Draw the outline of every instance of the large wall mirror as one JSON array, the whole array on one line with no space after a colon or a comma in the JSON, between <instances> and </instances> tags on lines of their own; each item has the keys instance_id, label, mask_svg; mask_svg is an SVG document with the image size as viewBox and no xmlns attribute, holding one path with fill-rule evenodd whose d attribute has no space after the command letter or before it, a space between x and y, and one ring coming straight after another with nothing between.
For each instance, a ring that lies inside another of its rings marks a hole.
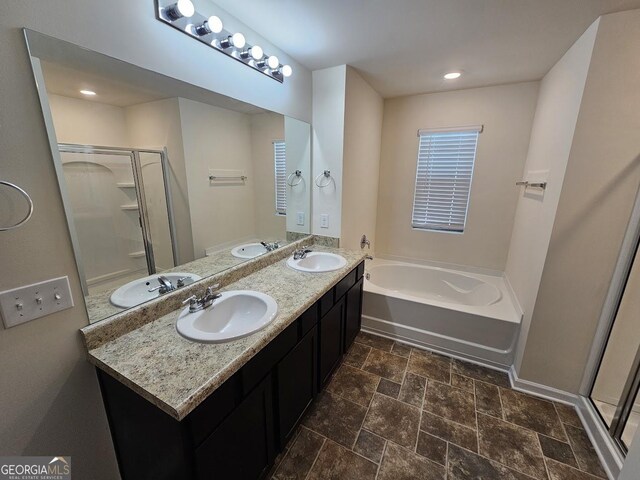
<instances>
[{"instance_id":1,"label":"large wall mirror","mask_svg":"<svg viewBox=\"0 0 640 480\"><path fill-rule=\"evenodd\" d=\"M310 232L310 124L253 106L29 30L26 35L63 199L90 322L93 323L198 280L252 259Z\"/></svg>"}]
</instances>

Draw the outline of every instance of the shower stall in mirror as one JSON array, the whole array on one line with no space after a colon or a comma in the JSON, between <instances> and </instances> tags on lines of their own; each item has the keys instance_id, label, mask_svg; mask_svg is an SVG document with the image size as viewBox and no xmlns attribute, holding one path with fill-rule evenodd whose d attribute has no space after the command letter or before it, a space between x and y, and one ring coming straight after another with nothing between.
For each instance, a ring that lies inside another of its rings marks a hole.
<instances>
[{"instance_id":1,"label":"shower stall in mirror","mask_svg":"<svg viewBox=\"0 0 640 480\"><path fill-rule=\"evenodd\" d=\"M67 144L58 144L67 195L72 214L74 242L79 248L78 265L85 296L110 290L129 281L172 268L176 265L175 247L170 197L167 185L167 160L165 151Z\"/></svg>"}]
</instances>

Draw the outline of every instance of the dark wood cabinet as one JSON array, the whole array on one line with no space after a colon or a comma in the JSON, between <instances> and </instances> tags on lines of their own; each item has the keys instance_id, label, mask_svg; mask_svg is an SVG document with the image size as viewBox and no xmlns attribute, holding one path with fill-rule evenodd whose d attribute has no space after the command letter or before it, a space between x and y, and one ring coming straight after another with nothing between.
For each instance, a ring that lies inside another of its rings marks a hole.
<instances>
[{"instance_id":1,"label":"dark wood cabinet","mask_svg":"<svg viewBox=\"0 0 640 480\"><path fill-rule=\"evenodd\" d=\"M163 479L242 479L253 480L263 478L271 466L277 453L283 449L306 410L338 364L360 329L361 320L364 262L351 271L205 400L182 421L178 421L103 371L97 370L122 479L126 480Z\"/></svg>"},{"instance_id":2,"label":"dark wood cabinet","mask_svg":"<svg viewBox=\"0 0 640 480\"><path fill-rule=\"evenodd\" d=\"M344 298L338 300L328 313L319 320L319 376L320 388L324 385L339 362L343 352L343 331L345 307L345 303Z\"/></svg>"},{"instance_id":3,"label":"dark wood cabinet","mask_svg":"<svg viewBox=\"0 0 640 480\"><path fill-rule=\"evenodd\" d=\"M273 440L274 431L271 376L267 376L233 411L195 451L195 473L198 480L226 479L251 480L262 478L267 472L275 456L275 448Z\"/></svg>"},{"instance_id":4,"label":"dark wood cabinet","mask_svg":"<svg viewBox=\"0 0 640 480\"><path fill-rule=\"evenodd\" d=\"M317 390L317 328L314 326L303 338L278 364L275 369L278 434L279 446L283 448L294 432L297 424L303 414L315 397Z\"/></svg>"},{"instance_id":5,"label":"dark wood cabinet","mask_svg":"<svg viewBox=\"0 0 640 480\"><path fill-rule=\"evenodd\" d=\"M352 344L361 328L362 305L364 278L360 278L358 282L346 293L346 300L344 338L344 352L346 352Z\"/></svg>"}]
</instances>

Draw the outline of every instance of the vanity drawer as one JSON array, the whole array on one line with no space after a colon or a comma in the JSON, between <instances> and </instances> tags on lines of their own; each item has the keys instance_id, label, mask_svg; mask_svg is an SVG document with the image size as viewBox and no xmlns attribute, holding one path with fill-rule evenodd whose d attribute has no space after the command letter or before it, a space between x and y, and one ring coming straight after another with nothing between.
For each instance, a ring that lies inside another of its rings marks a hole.
<instances>
[{"instance_id":1,"label":"vanity drawer","mask_svg":"<svg viewBox=\"0 0 640 480\"><path fill-rule=\"evenodd\" d=\"M329 312L333 306L335 302L334 292L335 288L331 288L327 293L323 295L319 301L320 307L319 305L320 315L321 318L325 316Z\"/></svg>"},{"instance_id":2,"label":"vanity drawer","mask_svg":"<svg viewBox=\"0 0 640 480\"><path fill-rule=\"evenodd\" d=\"M356 268L357 275L356 276L356 281L358 280L364 275L365 271L365 263L364 261L360 263Z\"/></svg>"},{"instance_id":3,"label":"vanity drawer","mask_svg":"<svg viewBox=\"0 0 640 480\"><path fill-rule=\"evenodd\" d=\"M299 328L298 321L296 320L252 358L241 370L242 380L242 396L248 394L297 343L299 338Z\"/></svg>"},{"instance_id":4,"label":"vanity drawer","mask_svg":"<svg viewBox=\"0 0 640 480\"><path fill-rule=\"evenodd\" d=\"M351 288L356 282L357 267L350 272L341 280L338 283L335 287L335 299L336 301L343 297Z\"/></svg>"},{"instance_id":5,"label":"vanity drawer","mask_svg":"<svg viewBox=\"0 0 640 480\"><path fill-rule=\"evenodd\" d=\"M318 318L318 308L319 310L318 302L316 302L299 317L298 322L300 325L300 337L302 338L307 333L317 324Z\"/></svg>"}]
</instances>

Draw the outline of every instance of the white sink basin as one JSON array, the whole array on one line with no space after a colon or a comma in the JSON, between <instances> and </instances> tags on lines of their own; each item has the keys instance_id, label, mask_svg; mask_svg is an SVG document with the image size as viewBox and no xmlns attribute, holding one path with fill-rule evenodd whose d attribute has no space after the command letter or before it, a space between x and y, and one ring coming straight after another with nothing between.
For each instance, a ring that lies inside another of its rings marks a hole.
<instances>
[{"instance_id":1,"label":"white sink basin","mask_svg":"<svg viewBox=\"0 0 640 480\"><path fill-rule=\"evenodd\" d=\"M242 245L236 247L231 250L231 253L234 257L250 259L268 253L265 247L259 243L250 243Z\"/></svg>"},{"instance_id":2,"label":"white sink basin","mask_svg":"<svg viewBox=\"0 0 640 480\"><path fill-rule=\"evenodd\" d=\"M117 307L128 308L135 306L150 300L156 298L160 295L158 290L149 293L148 290L159 286L158 277L163 276L170 280L173 285L177 286L178 279L186 277L192 280L185 280L185 285L201 279L201 277L195 274L183 272L175 272L173 273L156 274L138 279L128 283L118 288L110 297L110 302Z\"/></svg>"},{"instance_id":3,"label":"white sink basin","mask_svg":"<svg viewBox=\"0 0 640 480\"><path fill-rule=\"evenodd\" d=\"M319 273L337 270L344 267L347 263L345 258L336 254L325 252L309 252L304 259L294 260L293 256L287 260L287 264L289 267L299 271Z\"/></svg>"},{"instance_id":4,"label":"white sink basin","mask_svg":"<svg viewBox=\"0 0 640 480\"><path fill-rule=\"evenodd\" d=\"M223 292L220 298L216 299L212 306L198 312L190 313L188 307L181 312L176 323L176 328L179 334L190 340L205 343L219 343L241 338L256 332L265 327L275 319L278 310L276 301L268 295L259 292L247 290Z\"/></svg>"}]
</instances>

